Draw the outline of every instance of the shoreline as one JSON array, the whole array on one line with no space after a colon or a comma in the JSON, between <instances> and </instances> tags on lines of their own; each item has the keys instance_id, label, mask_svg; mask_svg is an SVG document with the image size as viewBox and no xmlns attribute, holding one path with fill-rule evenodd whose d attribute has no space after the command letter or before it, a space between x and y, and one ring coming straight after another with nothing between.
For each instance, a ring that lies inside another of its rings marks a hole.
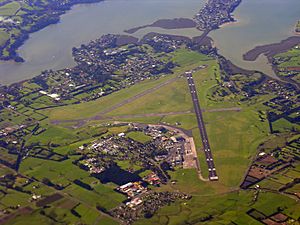
<instances>
[{"instance_id":1,"label":"shoreline","mask_svg":"<svg viewBox=\"0 0 300 225\"><path fill-rule=\"evenodd\" d=\"M175 29L173 30L184 28L195 28L199 30L197 26L197 22L193 19L185 18L175 18L173 19L161 19L149 25L145 25L140 27L137 27L127 30L127 33L131 32L135 32L140 29L147 27L158 27L164 29ZM211 42L211 38L207 36L210 32L220 28L214 28L216 29L208 30L204 30L202 35L193 37L190 39L194 40L199 43L203 43L208 44L208 42ZM63 14L67 11L71 10L71 9L74 5L85 4L98 3L103 1L105 0L78 0L81 1L86 1L86 3L82 3L74 4L67 10L65 10ZM0 83L0 86L9 86L23 81L32 79L33 78L29 78L6 85L1 85ZM2 62L9 62L14 63L14 59L10 59L6 60L2 60ZM179 39L183 38L183 36L177 35L169 35L174 37L175 36L179 37ZM59 23L61 14L60 16L59 14L59 20L55 23ZM237 5L231 10L235 10L234 9L239 6ZM35 77L39 76L41 71L37 75L33 76ZM136 40L131 39L131 41L135 42ZM207 1L207 5L208 3L210 1ZM233 22L229 22L229 24L231 23ZM42 29L45 28L44 26ZM149 35L149 32L148 34L145 35ZM19 46L20 47L23 43Z\"/></svg>"},{"instance_id":2,"label":"shoreline","mask_svg":"<svg viewBox=\"0 0 300 225\"><path fill-rule=\"evenodd\" d=\"M1 51L5 50L10 54L7 56L3 56L2 52L0 52L0 62L12 62L21 63L25 61L19 54L17 51L18 51L20 47L24 45L25 41L29 39L30 38L30 34L40 31L47 27L51 25L54 25L59 23L62 15L71 10L73 6L83 4L81 5L88 4L99 3L105 0L79 0L76 2L72 2L65 6L65 8L60 11L53 11L57 13L54 17L50 17L48 21L45 22L40 24L38 23L32 26L31 30L27 31L22 28L19 29L21 35L17 37L13 40L16 41L11 45L9 49L5 49L9 44L11 42L11 38L8 39L4 44L0 46Z\"/></svg>"},{"instance_id":3,"label":"shoreline","mask_svg":"<svg viewBox=\"0 0 300 225\"><path fill-rule=\"evenodd\" d=\"M232 25L235 26L233 25L238 25L243 23L243 19L241 19L241 17L234 15L231 16L234 18L234 21L227 22L219 26L219 30L220 28L224 28Z\"/></svg>"},{"instance_id":4,"label":"shoreline","mask_svg":"<svg viewBox=\"0 0 300 225\"><path fill-rule=\"evenodd\" d=\"M300 35L297 36L292 36L288 38L277 43L274 43L265 45L257 46L243 55L243 59L246 61L254 61L262 54L266 56L269 63L271 65L272 69L276 75L281 81L290 83L300 89L300 84L287 77L283 77L278 75L278 71L277 67L273 63L273 57L278 54L285 52L294 47L300 44Z\"/></svg>"},{"instance_id":5,"label":"shoreline","mask_svg":"<svg viewBox=\"0 0 300 225\"><path fill-rule=\"evenodd\" d=\"M202 45L207 46L213 51L214 47L214 42L212 38L211 38L207 35L208 31L199 36L197 36L190 38L185 36L168 34L164 34L153 32L148 33L141 38L140 40L137 38L133 36L127 35L118 35L118 37L116 41L116 46L120 47L120 46L128 44L142 44L146 43L146 40L158 35L162 35L171 39L180 41L184 41L190 43L194 43L198 45ZM216 52L215 53L216 58L220 58L222 62L222 65L225 66L225 70L229 73L231 74L240 73L244 73L248 75L252 74L257 71L252 70L248 70L238 66L233 63L228 59ZM16 85L20 85L37 77L41 75L41 73L40 73L32 78L31 78L12 83L8 85L4 85L0 84L0 87L10 87Z\"/></svg>"},{"instance_id":6,"label":"shoreline","mask_svg":"<svg viewBox=\"0 0 300 225\"><path fill-rule=\"evenodd\" d=\"M268 59L269 58L272 57L277 54L284 52L289 49L299 44L300 42L300 36L292 36L288 38L279 42L275 43L268 44L264 45L257 46L252 49L244 54L243 55L243 59L246 61L254 61L262 54L266 55Z\"/></svg>"}]
</instances>

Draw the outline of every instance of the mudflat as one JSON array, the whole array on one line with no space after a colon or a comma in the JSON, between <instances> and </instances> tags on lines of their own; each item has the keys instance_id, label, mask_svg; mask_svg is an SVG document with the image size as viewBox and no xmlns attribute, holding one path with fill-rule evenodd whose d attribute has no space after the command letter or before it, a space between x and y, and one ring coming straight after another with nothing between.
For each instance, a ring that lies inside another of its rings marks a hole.
<instances>
[{"instance_id":1,"label":"mudflat","mask_svg":"<svg viewBox=\"0 0 300 225\"><path fill-rule=\"evenodd\" d=\"M127 33L132 34L142 29L150 27L153 27L167 29L177 29L192 28L196 27L197 24L196 23L194 20L186 18L176 18L174 19L161 19L151 24L137 27L130 29L124 31Z\"/></svg>"}]
</instances>

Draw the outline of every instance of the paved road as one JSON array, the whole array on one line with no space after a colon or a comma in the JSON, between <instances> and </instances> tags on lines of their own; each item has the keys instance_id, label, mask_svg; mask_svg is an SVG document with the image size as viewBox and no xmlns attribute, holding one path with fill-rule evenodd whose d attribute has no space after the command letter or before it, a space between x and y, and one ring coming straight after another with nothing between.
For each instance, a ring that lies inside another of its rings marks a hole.
<instances>
[{"instance_id":1,"label":"paved road","mask_svg":"<svg viewBox=\"0 0 300 225\"><path fill-rule=\"evenodd\" d=\"M186 77L188 82L189 88L191 94L195 112L197 119L199 129L205 154L209 172L209 179L212 180L218 180L218 176L217 175L215 166L209 142L208 137L205 126L202 113L200 106L198 97L195 85L192 74L191 72L186 72Z\"/></svg>"}]
</instances>

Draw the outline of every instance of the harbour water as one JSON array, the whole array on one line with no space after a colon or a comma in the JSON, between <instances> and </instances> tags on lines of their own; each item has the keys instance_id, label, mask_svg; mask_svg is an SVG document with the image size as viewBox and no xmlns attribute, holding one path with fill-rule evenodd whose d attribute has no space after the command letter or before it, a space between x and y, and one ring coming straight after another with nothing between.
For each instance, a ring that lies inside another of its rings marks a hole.
<instances>
[{"instance_id":1,"label":"harbour water","mask_svg":"<svg viewBox=\"0 0 300 225\"><path fill-rule=\"evenodd\" d=\"M266 57L261 56L254 62L247 62L242 59L242 55L248 51L259 45L263 45L267 44L276 43L289 37L295 35L294 30L296 22L300 19L300 0L242 0L242 2L233 14L237 20L237 23L228 24L210 34L219 50L219 53L223 55L237 65L246 69L252 69L261 71L269 75L274 76L271 66L268 63Z\"/></svg>"},{"instance_id":2,"label":"harbour water","mask_svg":"<svg viewBox=\"0 0 300 225\"><path fill-rule=\"evenodd\" d=\"M60 23L48 27L30 35L30 37L18 51L21 56L25 59L25 63L3 62L0 63L0 84L8 84L30 78L39 74L42 70L49 69L58 69L73 66L74 64L71 53L72 47L88 42L99 37L104 34L112 33L117 34L123 34L126 29L152 23L158 19L187 18L192 18L205 3L205 0L125 0L106 0L101 3L77 5L61 17ZM214 40L221 53L236 64L245 68L255 69L260 70L271 75L272 71L265 58L261 57L255 62L246 62L242 60L242 54L249 50L257 45L277 42L292 35L293 27L300 15L300 4L299 0L244 0L234 13L239 22L226 25L217 31L213 31L210 35ZM189 36L196 36L202 33L195 29L188 29L166 30L158 28L147 28L136 32L135 36L140 37L149 32L158 32Z\"/></svg>"}]
</instances>

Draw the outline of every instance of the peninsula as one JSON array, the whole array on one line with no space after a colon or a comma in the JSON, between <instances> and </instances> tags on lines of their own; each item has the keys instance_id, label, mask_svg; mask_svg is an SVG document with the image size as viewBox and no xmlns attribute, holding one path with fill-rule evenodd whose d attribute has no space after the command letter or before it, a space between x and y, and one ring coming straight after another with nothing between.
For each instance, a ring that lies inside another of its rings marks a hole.
<instances>
[{"instance_id":1,"label":"peninsula","mask_svg":"<svg viewBox=\"0 0 300 225\"><path fill-rule=\"evenodd\" d=\"M192 28L196 27L200 30L205 32L205 36L211 31L219 28L223 24L235 21L231 14L235 9L241 2L241 0L230 0L226 1L218 0L209 0L199 12L195 15L193 19L184 18L166 19L162 19L155 22L151 24L137 27L124 31L127 33L132 34L136 32L141 29L149 27L156 27L166 29L173 29Z\"/></svg>"}]
</instances>

